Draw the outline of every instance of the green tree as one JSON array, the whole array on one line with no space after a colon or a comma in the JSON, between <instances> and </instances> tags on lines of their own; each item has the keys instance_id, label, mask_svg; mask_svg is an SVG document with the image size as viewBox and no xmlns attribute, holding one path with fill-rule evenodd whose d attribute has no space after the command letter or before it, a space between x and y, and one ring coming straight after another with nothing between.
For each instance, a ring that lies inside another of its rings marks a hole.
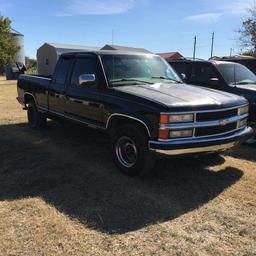
<instances>
[{"instance_id":1,"label":"green tree","mask_svg":"<svg viewBox=\"0 0 256 256\"><path fill-rule=\"evenodd\" d=\"M243 21L241 29L239 30L240 36L240 38L239 38L242 48L242 50L244 53L245 54L253 56L256 56L256 4L254 3L248 10L248 14L249 14L246 20Z\"/></svg>"},{"instance_id":2,"label":"green tree","mask_svg":"<svg viewBox=\"0 0 256 256\"><path fill-rule=\"evenodd\" d=\"M7 64L13 61L17 52L19 48L17 47L13 38L10 32L11 32L11 23L10 19L6 17L0 16L0 69L4 67Z\"/></svg>"},{"instance_id":3,"label":"green tree","mask_svg":"<svg viewBox=\"0 0 256 256\"><path fill-rule=\"evenodd\" d=\"M36 74L37 72L37 60L35 59L30 58L26 56L25 59L25 63L27 71L27 73L32 74Z\"/></svg>"}]
</instances>

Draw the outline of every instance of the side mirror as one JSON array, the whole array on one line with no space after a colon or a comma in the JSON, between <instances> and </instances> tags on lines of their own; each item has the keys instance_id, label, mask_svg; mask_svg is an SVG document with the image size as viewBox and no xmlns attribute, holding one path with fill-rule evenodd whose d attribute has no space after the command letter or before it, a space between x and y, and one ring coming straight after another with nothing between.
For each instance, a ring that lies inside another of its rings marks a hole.
<instances>
[{"instance_id":1,"label":"side mirror","mask_svg":"<svg viewBox=\"0 0 256 256\"><path fill-rule=\"evenodd\" d=\"M81 74L79 77L79 85L91 85L95 83L96 79L95 74Z\"/></svg>"},{"instance_id":2,"label":"side mirror","mask_svg":"<svg viewBox=\"0 0 256 256\"><path fill-rule=\"evenodd\" d=\"M183 81L186 81L187 79L187 77L185 73L181 73L181 77Z\"/></svg>"},{"instance_id":3,"label":"side mirror","mask_svg":"<svg viewBox=\"0 0 256 256\"><path fill-rule=\"evenodd\" d=\"M213 86L218 86L219 84L219 79L217 78L211 78L210 81L210 85Z\"/></svg>"}]
</instances>

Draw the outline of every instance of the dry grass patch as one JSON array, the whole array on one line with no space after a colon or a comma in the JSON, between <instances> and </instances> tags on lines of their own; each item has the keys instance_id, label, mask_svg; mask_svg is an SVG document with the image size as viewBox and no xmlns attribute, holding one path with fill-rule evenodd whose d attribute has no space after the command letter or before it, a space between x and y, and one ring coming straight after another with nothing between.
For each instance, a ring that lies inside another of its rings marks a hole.
<instances>
[{"instance_id":1,"label":"dry grass patch","mask_svg":"<svg viewBox=\"0 0 256 256\"><path fill-rule=\"evenodd\" d=\"M156 168L157 174L152 177L141 179L133 179L125 177L118 173L111 160L108 150L108 142L105 135L82 127L51 122L44 131L31 131L25 122L25 113L16 102L16 87L12 85L0 85L0 226L0 255L256 255L256 182L255 147L242 146L220 157L207 157L196 159L181 159L159 162Z\"/></svg>"}]
</instances>

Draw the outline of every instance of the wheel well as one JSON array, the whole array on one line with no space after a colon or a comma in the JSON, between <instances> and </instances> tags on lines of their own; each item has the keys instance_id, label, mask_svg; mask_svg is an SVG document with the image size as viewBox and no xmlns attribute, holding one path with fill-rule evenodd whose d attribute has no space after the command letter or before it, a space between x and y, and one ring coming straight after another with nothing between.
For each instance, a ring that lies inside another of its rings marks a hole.
<instances>
[{"instance_id":1,"label":"wheel well","mask_svg":"<svg viewBox=\"0 0 256 256\"><path fill-rule=\"evenodd\" d=\"M118 127L129 124L135 126L139 127L139 128L145 135L145 136L149 138L150 136L149 131L147 126L146 128L146 124L144 124L141 122L134 119L128 118L129 117L117 116L113 116L109 121L108 126L107 128L111 135Z\"/></svg>"},{"instance_id":2,"label":"wheel well","mask_svg":"<svg viewBox=\"0 0 256 256\"><path fill-rule=\"evenodd\" d=\"M34 97L30 94L24 94L24 103L27 104L31 102L32 102L36 103Z\"/></svg>"}]
</instances>

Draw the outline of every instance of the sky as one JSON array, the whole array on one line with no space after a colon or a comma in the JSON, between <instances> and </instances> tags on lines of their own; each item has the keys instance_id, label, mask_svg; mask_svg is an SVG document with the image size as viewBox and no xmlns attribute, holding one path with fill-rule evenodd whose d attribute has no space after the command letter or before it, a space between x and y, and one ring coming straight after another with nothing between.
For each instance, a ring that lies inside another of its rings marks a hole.
<instances>
[{"instance_id":1,"label":"sky","mask_svg":"<svg viewBox=\"0 0 256 256\"><path fill-rule=\"evenodd\" d=\"M197 35L197 42L196 57L206 59L210 57L212 32L215 32L214 55L222 56L230 54L230 49L234 48L234 53L239 53L241 49L238 42L238 30L247 14L247 9L252 5L253 0L146 0L36 0L32 1L26 0L0 0L0 15L7 16L11 19L13 28L24 34L26 56L36 58L36 51L44 42L74 44L92 46L101 46L112 43L120 45L145 48L153 52L180 52L183 56L192 57L194 36Z\"/></svg>"}]
</instances>

